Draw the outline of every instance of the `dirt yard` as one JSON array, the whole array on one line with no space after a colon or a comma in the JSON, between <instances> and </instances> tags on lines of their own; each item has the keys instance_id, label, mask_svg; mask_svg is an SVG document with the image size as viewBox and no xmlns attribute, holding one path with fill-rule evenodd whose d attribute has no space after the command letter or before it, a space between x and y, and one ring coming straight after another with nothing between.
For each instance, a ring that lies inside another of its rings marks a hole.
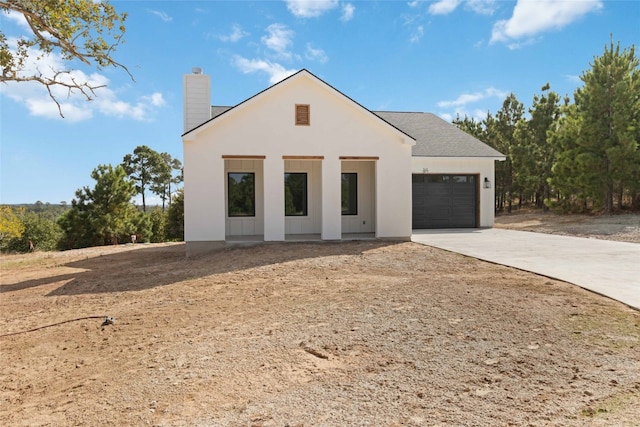
<instances>
[{"instance_id":1,"label":"dirt yard","mask_svg":"<svg viewBox=\"0 0 640 427\"><path fill-rule=\"evenodd\" d=\"M503 214L496 217L495 228L504 228L517 230L595 238L625 242L640 243L640 214L594 215L561 215L550 212L537 211L530 211L516 212L512 214Z\"/></svg>"},{"instance_id":2,"label":"dirt yard","mask_svg":"<svg viewBox=\"0 0 640 427\"><path fill-rule=\"evenodd\" d=\"M426 426L442 425L505 426L637 426L640 418L640 312L565 283L415 244L368 241L345 243L293 243L237 248L186 260L183 244L119 246L49 254L41 253L1 257L0 302L0 426L120 425L187 426ZM115 316L115 323L101 326L105 316Z\"/></svg>"}]
</instances>

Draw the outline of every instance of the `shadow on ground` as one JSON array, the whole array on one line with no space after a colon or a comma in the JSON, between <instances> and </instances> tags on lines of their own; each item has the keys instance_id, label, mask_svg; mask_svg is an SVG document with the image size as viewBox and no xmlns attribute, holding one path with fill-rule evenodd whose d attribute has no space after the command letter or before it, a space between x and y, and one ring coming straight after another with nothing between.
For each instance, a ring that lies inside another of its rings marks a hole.
<instances>
[{"instance_id":1,"label":"shadow on ground","mask_svg":"<svg viewBox=\"0 0 640 427\"><path fill-rule=\"evenodd\" d=\"M62 285L46 295L55 296L137 291L174 284L183 281L229 272L234 272L257 267L307 258L361 254L366 251L396 244L399 242L363 241L347 242L290 243L262 244L254 246L230 247L217 252L193 258L185 258L185 244L128 250L110 254L91 254L85 259L68 262L60 266L82 270L76 272L33 279L0 286L0 294L59 283Z\"/></svg>"}]
</instances>

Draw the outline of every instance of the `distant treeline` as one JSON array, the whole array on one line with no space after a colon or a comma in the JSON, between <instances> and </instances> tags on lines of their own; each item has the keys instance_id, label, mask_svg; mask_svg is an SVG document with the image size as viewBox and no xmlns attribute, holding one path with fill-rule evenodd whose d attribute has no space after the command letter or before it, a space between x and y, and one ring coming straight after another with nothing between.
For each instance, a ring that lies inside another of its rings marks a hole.
<instances>
[{"instance_id":1,"label":"distant treeline","mask_svg":"<svg viewBox=\"0 0 640 427\"><path fill-rule=\"evenodd\" d=\"M15 209L23 209L27 212L38 214L47 219L56 220L67 211L72 207L65 201L63 201L58 204L53 204L46 202L36 201L35 203L27 204L12 204L4 205L11 207Z\"/></svg>"},{"instance_id":2,"label":"distant treeline","mask_svg":"<svg viewBox=\"0 0 640 427\"><path fill-rule=\"evenodd\" d=\"M166 153L158 153L146 146L139 146L131 155L126 155L121 165L99 165L90 175L95 181L94 188L84 187L76 191L76 196L71 203L50 204L38 201L33 204L0 205L0 250L4 252L51 251L112 244L175 241L184 240L184 207L182 190L175 187L182 182L182 164ZM145 206L145 191L155 193L164 201L161 207ZM136 206L132 201L137 194L142 196L143 206Z\"/></svg>"}]
</instances>

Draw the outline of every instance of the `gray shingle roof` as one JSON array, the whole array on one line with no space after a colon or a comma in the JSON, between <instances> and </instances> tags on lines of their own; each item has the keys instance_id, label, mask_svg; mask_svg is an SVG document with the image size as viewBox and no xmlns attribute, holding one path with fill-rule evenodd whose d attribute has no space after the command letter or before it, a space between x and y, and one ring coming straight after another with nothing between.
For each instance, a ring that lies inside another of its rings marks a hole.
<instances>
[{"instance_id":1,"label":"gray shingle roof","mask_svg":"<svg viewBox=\"0 0 640 427\"><path fill-rule=\"evenodd\" d=\"M420 157L493 157L502 158L504 155L446 121L431 113L409 112L377 112L373 113L416 139L416 145L412 147L412 155Z\"/></svg>"},{"instance_id":2,"label":"gray shingle roof","mask_svg":"<svg viewBox=\"0 0 640 427\"><path fill-rule=\"evenodd\" d=\"M211 117L212 119L225 112L229 110L234 107L224 106L211 106Z\"/></svg>"}]
</instances>

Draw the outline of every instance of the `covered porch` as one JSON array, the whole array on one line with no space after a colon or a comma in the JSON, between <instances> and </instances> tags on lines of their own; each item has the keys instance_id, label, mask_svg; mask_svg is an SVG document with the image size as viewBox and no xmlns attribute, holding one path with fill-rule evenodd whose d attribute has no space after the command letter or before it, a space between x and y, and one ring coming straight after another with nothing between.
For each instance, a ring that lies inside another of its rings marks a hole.
<instances>
[{"instance_id":1,"label":"covered porch","mask_svg":"<svg viewBox=\"0 0 640 427\"><path fill-rule=\"evenodd\" d=\"M276 241L305 241L375 239L377 235L376 224L376 167L377 157L340 156L330 159L323 156L306 156L286 155L276 158L259 155L223 155L224 163L225 189L224 205L225 215L224 228L225 242L235 244Z\"/></svg>"}]
</instances>

